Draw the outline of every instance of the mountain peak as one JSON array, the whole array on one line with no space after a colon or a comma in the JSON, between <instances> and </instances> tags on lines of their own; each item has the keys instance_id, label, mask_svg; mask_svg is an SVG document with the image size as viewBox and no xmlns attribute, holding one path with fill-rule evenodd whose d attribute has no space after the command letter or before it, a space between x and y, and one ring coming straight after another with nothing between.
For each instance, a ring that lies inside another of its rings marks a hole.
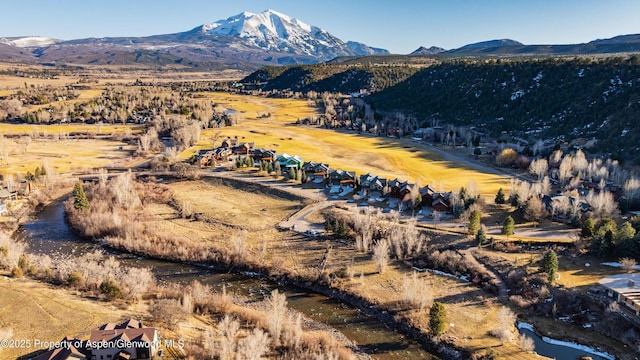
<instances>
[{"instance_id":1,"label":"mountain peak","mask_svg":"<svg viewBox=\"0 0 640 360\"><path fill-rule=\"evenodd\" d=\"M440 47L432 46L429 48L423 47L425 46L420 46L420 47L411 53L409 54L412 55L432 55L440 53L446 51L446 50Z\"/></svg>"},{"instance_id":2,"label":"mountain peak","mask_svg":"<svg viewBox=\"0 0 640 360\"><path fill-rule=\"evenodd\" d=\"M204 35L229 37L238 39L244 46L270 51L283 52L293 54L303 54L321 60L328 60L338 56L376 53L383 50L363 46L361 51L351 48L346 43L322 29L289 16L272 9L268 9L260 13L244 12L226 19L203 25L196 29Z\"/></svg>"}]
</instances>

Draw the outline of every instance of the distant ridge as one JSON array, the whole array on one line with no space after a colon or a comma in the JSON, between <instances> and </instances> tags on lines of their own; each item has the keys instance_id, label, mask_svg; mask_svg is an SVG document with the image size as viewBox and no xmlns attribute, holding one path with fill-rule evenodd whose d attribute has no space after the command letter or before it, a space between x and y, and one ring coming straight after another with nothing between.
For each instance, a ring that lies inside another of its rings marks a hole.
<instances>
[{"instance_id":1,"label":"distant ridge","mask_svg":"<svg viewBox=\"0 0 640 360\"><path fill-rule=\"evenodd\" d=\"M466 45L457 50L472 48L489 48L493 47L514 46L522 46L523 44L517 41L510 39L500 39L496 40L492 40L474 43Z\"/></svg>"},{"instance_id":2,"label":"distant ridge","mask_svg":"<svg viewBox=\"0 0 640 360\"><path fill-rule=\"evenodd\" d=\"M410 55L433 55L441 53L447 50L444 50L446 49L440 47L432 46L428 48L422 46L417 49L409 54Z\"/></svg>"},{"instance_id":3,"label":"distant ridge","mask_svg":"<svg viewBox=\"0 0 640 360\"><path fill-rule=\"evenodd\" d=\"M325 30L274 10L267 10L261 13L244 12L228 18L201 25L184 32L140 37L110 37L78 39L65 41L39 36L11 37L0 38L0 61L30 63L65 64L95 64L128 65L136 64L185 67L216 70L233 69L252 71L264 66L277 66L329 62L348 62L350 58L360 57L359 62L368 62L362 57L373 57L384 54L384 59L373 59L373 63L391 61L402 62L405 55L395 55L391 57L388 50L353 41L343 41ZM602 54L640 53L640 34L619 35L609 39L597 39L588 43L560 45L525 45L513 39L498 39L469 44L459 48L447 50L433 46L429 48L421 47L411 53L414 57L411 61L422 60L419 56L433 56L454 59L460 57L514 57L531 56L542 57L565 56L583 56Z\"/></svg>"}]
</instances>

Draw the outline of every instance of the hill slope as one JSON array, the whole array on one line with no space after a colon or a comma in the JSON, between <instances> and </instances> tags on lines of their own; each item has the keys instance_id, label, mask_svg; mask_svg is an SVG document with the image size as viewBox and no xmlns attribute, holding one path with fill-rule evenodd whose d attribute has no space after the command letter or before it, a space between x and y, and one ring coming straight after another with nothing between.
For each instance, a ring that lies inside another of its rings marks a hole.
<instances>
[{"instance_id":1,"label":"hill slope","mask_svg":"<svg viewBox=\"0 0 640 360\"><path fill-rule=\"evenodd\" d=\"M379 113L393 113L399 111L416 117L423 126L429 126L433 123L476 126L494 137L500 137L503 132L516 136L544 139L554 138L567 140L582 138L598 140L597 148L606 153L611 153L620 158L639 158L640 142L640 55L625 58L563 60L559 59L533 60L459 61L440 63L420 69L408 66L375 66L327 64L281 68L264 68L245 78L245 82L266 90L323 91L349 93L365 88L373 93L364 99Z\"/></svg>"}]
</instances>

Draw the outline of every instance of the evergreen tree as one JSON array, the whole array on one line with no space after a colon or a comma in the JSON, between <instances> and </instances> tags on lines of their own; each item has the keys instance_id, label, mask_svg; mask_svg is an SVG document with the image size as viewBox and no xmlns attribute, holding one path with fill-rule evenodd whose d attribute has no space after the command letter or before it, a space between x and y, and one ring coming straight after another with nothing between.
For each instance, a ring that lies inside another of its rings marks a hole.
<instances>
[{"instance_id":1,"label":"evergreen tree","mask_svg":"<svg viewBox=\"0 0 640 360\"><path fill-rule=\"evenodd\" d=\"M477 233L475 238L476 242L479 246L481 246L486 243L487 243L488 239L487 240L486 234L483 228L481 226Z\"/></svg>"},{"instance_id":2,"label":"evergreen tree","mask_svg":"<svg viewBox=\"0 0 640 360\"><path fill-rule=\"evenodd\" d=\"M583 239L591 239L595 234L595 226L594 222L591 218L587 218L584 223L582 227L580 237Z\"/></svg>"},{"instance_id":3,"label":"evergreen tree","mask_svg":"<svg viewBox=\"0 0 640 360\"><path fill-rule=\"evenodd\" d=\"M509 200L509 201L512 207L513 205L514 207L519 205L520 199L518 194L511 194Z\"/></svg>"},{"instance_id":4,"label":"evergreen tree","mask_svg":"<svg viewBox=\"0 0 640 360\"><path fill-rule=\"evenodd\" d=\"M604 236L609 230L614 238L617 236L617 225L613 219L609 218L603 220L598 228L597 235L602 236Z\"/></svg>"},{"instance_id":5,"label":"evergreen tree","mask_svg":"<svg viewBox=\"0 0 640 360\"><path fill-rule=\"evenodd\" d=\"M268 162L266 166L266 169L269 175L270 174L274 171L273 163L272 162Z\"/></svg>"},{"instance_id":6,"label":"evergreen tree","mask_svg":"<svg viewBox=\"0 0 640 360\"><path fill-rule=\"evenodd\" d=\"M498 204L505 204L505 194L502 188L499 188L495 198L495 203Z\"/></svg>"},{"instance_id":7,"label":"evergreen tree","mask_svg":"<svg viewBox=\"0 0 640 360\"><path fill-rule=\"evenodd\" d=\"M511 216L507 216L503 223L502 232L501 230L502 235L506 235L508 240L509 236L510 236L514 234L515 225L515 221L514 220Z\"/></svg>"},{"instance_id":8,"label":"evergreen tree","mask_svg":"<svg viewBox=\"0 0 640 360\"><path fill-rule=\"evenodd\" d=\"M74 199L74 208L78 210L90 209L90 205L82 186L81 182L77 182L74 187L73 193Z\"/></svg>"},{"instance_id":9,"label":"evergreen tree","mask_svg":"<svg viewBox=\"0 0 640 360\"><path fill-rule=\"evenodd\" d=\"M481 218L480 213L478 210L473 210L475 211L472 211L469 217L469 223L468 230L470 235L476 235L480 228L481 224L480 222Z\"/></svg>"},{"instance_id":10,"label":"evergreen tree","mask_svg":"<svg viewBox=\"0 0 640 360\"><path fill-rule=\"evenodd\" d=\"M631 224L627 221L625 221L618 230L616 236L616 243L620 243L623 241L634 237L636 233L636 231Z\"/></svg>"},{"instance_id":11,"label":"evergreen tree","mask_svg":"<svg viewBox=\"0 0 640 360\"><path fill-rule=\"evenodd\" d=\"M558 269L558 261L557 254L552 250L548 250L544 255L541 264L541 270L547 273L549 283L555 281L556 276Z\"/></svg>"},{"instance_id":12,"label":"evergreen tree","mask_svg":"<svg viewBox=\"0 0 640 360\"><path fill-rule=\"evenodd\" d=\"M446 309L443 303L438 302L434 302L430 309L429 329L434 336L438 336L442 335L445 331L447 327L446 314Z\"/></svg>"},{"instance_id":13,"label":"evergreen tree","mask_svg":"<svg viewBox=\"0 0 640 360\"><path fill-rule=\"evenodd\" d=\"M306 173L305 171L302 171L301 179L301 183L303 184L307 182L307 178Z\"/></svg>"},{"instance_id":14,"label":"evergreen tree","mask_svg":"<svg viewBox=\"0 0 640 360\"><path fill-rule=\"evenodd\" d=\"M290 168L289 173L289 179L294 180L295 180L296 176L295 168L291 167L293 168Z\"/></svg>"}]
</instances>

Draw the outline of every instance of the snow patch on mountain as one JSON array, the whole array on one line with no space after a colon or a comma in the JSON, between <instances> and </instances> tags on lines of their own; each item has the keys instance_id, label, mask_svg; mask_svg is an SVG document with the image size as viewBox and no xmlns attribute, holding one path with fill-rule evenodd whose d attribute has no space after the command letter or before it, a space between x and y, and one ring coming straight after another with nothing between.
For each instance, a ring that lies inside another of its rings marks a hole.
<instances>
[{"instance_id":1,"label":"snow patch on mountain","mask_svg":"<svg viewBox=\"0 0 640 360\"><path fill-rule=\"evenodd\" d=\"M258 14L246 12L209 24L205 24L200 27L200 32L207 35L240 38L246 45L269 51L276 51L307 55L320 59L329 59L340 56L388 53L385 49L372 48L362 44L352 43L353 47L322 29L305 23L299 20L273 10L267 10Z\"/></svg>"},{"instance_id":2,"label":"snow patch on mountain","mask_svg":"<svg viewBox=\"0 0 640 360\"><path fill-rule=\"evenodd\" d=\"M24 48L29 47L38 47L47 46L59 42L59 40L38 36L27 36L23 37L16 37L0 38L0 43L12 46Z\"/></svg>"},{"instance_id":3,"label":"snow patch on mountain","mask_svg":"<svg viewBox=\"0 0 640 360\"><path fill-rule=\"evenodd\" d=\"M272 50L290 52L301 52L308 55L317 56L323 47L336 47L342 51L350 51L344 42L318 27L309 25L299 20L272 10L268 10L259 14L244 12L235 16L209 24L202 25L202 30L205 34L222 36L237 37L244 39L251 45L266 50Z\"/></svg>"}]
</instances>

